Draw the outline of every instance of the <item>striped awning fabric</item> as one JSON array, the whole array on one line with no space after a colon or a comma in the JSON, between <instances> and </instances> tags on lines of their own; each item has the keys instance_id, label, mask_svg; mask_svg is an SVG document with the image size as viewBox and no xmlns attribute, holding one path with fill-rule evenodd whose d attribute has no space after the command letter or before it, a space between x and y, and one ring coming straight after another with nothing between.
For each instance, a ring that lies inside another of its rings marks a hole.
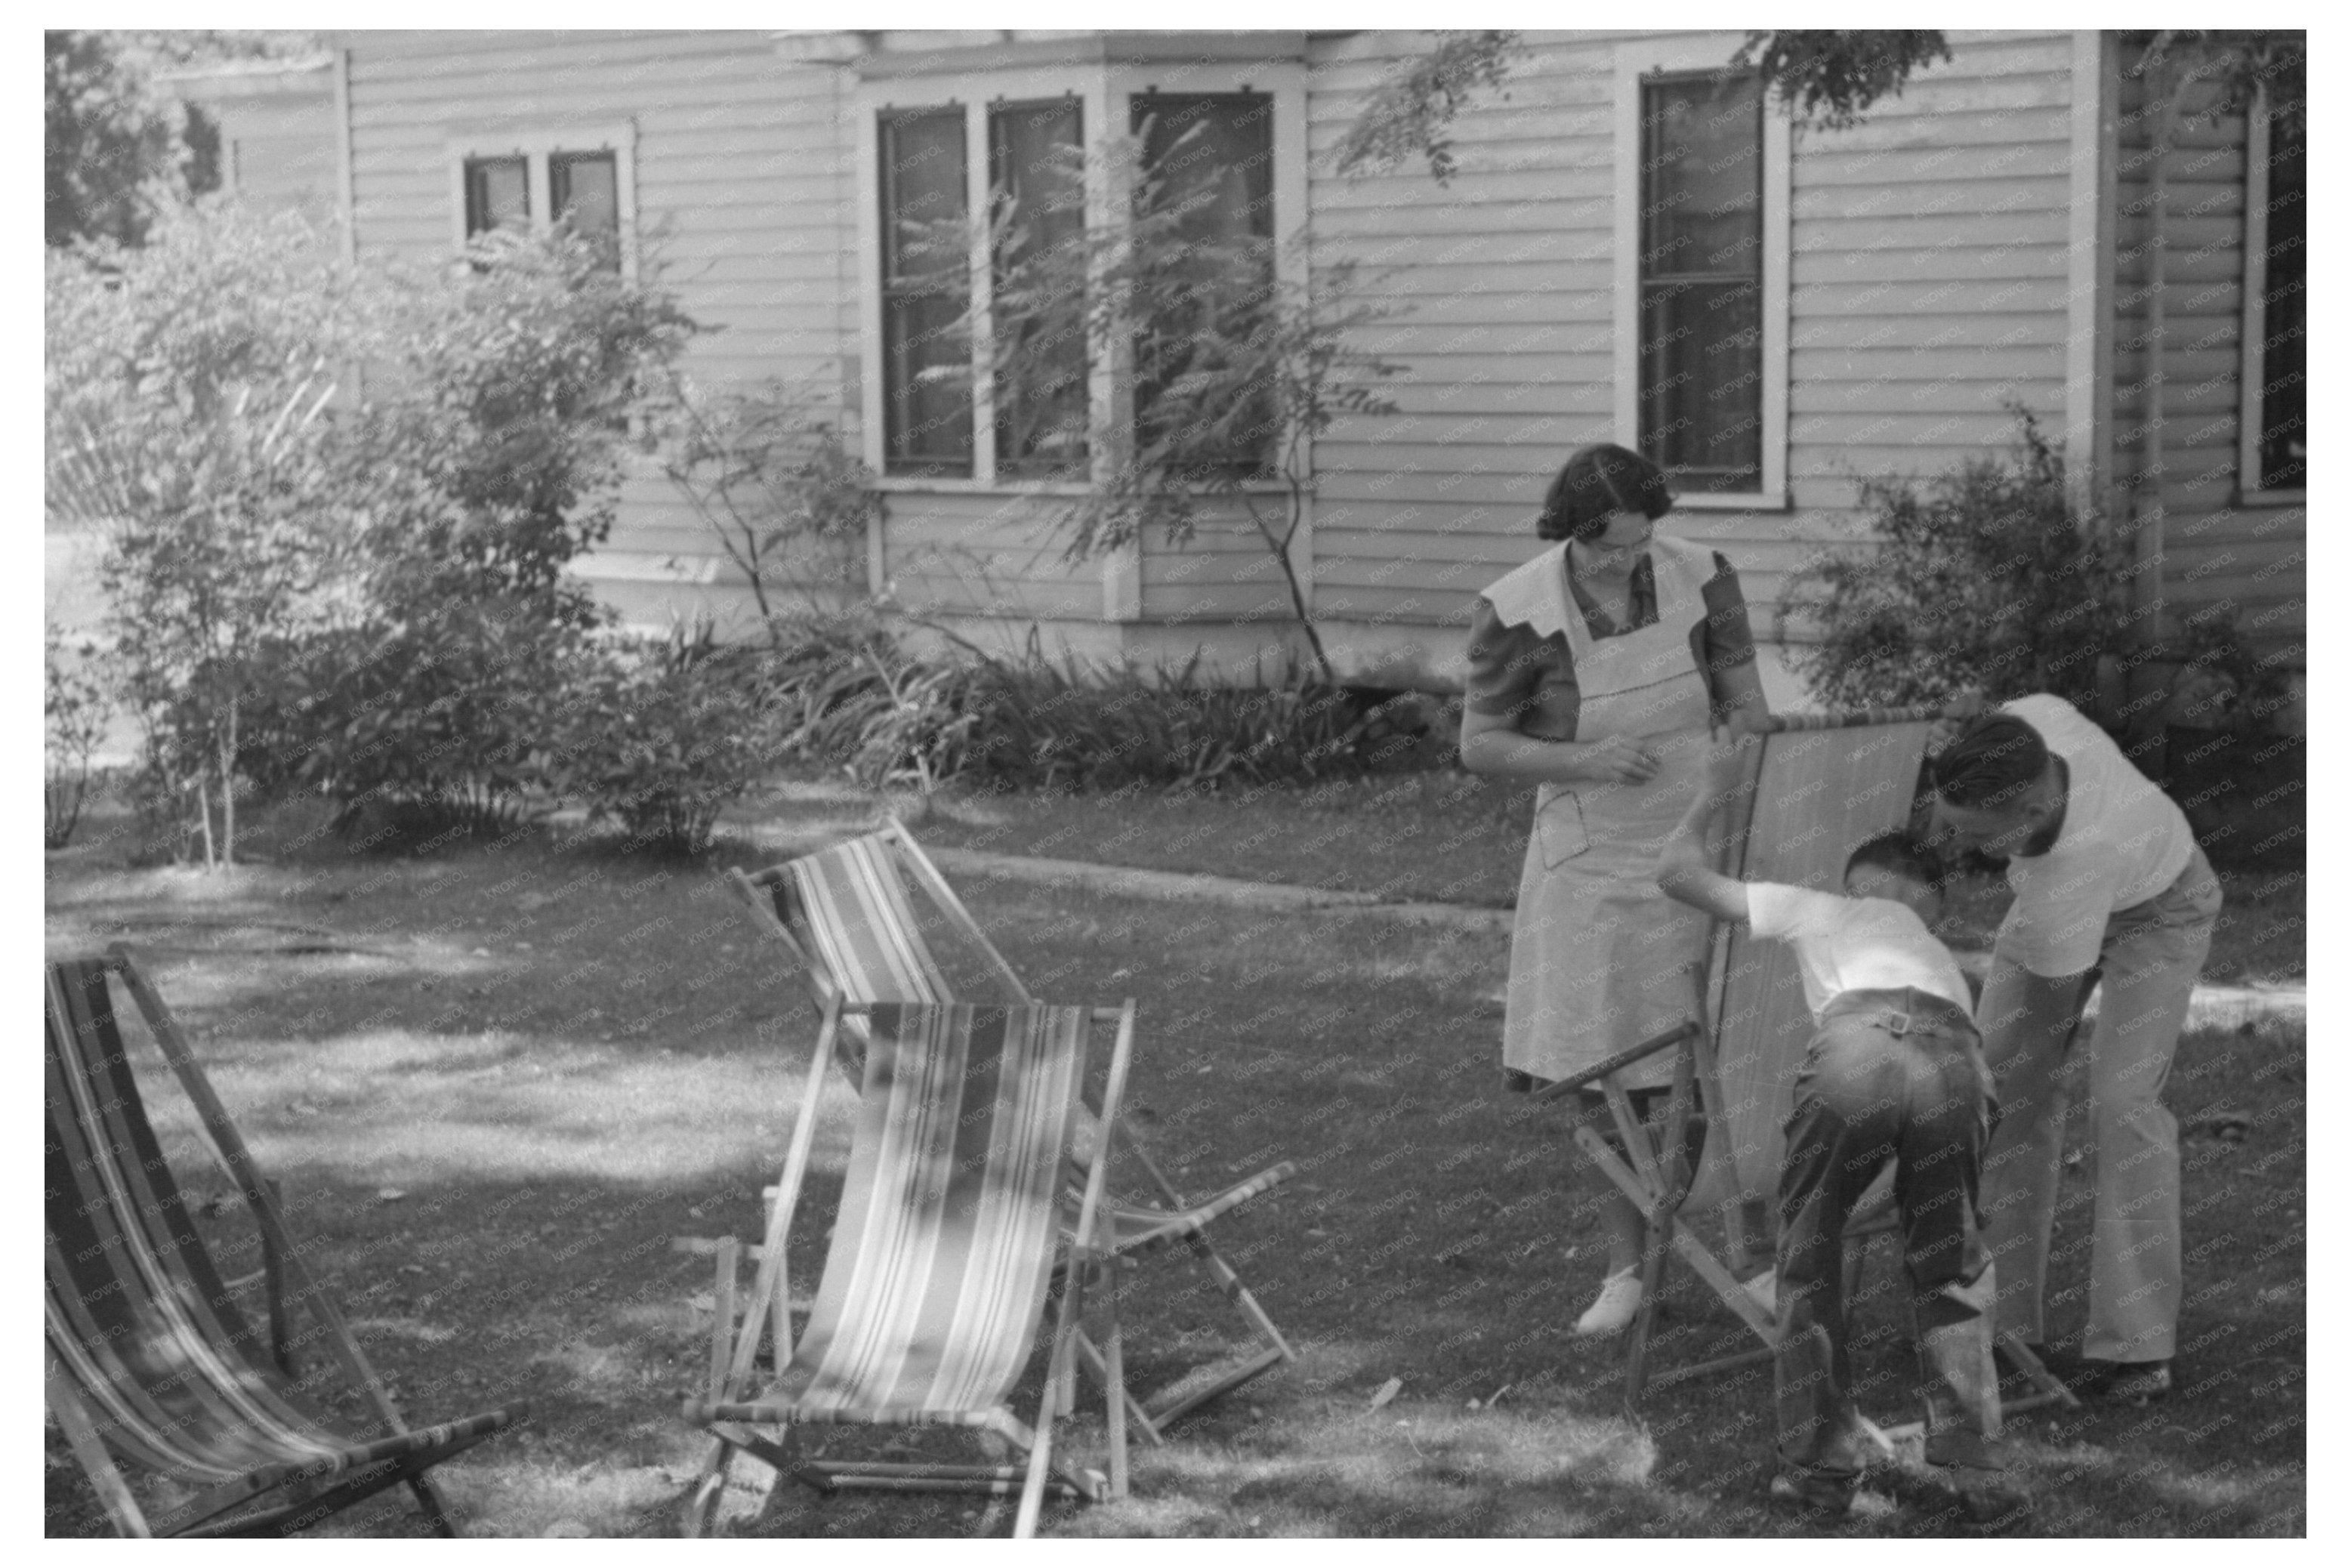
<instances>
[{"instance_id":1,"label":"striped awning fabric","mask_svg":"<svg viewBox=\"0 0 2351 1568\"><path fill-rule=\"evenodd\" d=\"M809 1325L794 1361L812 1375L793 1406L800 1419L950 1417L996 1409L1007 1399L1037 1339L1056 1248L1060 1185L1088 1042L1091 1014L1082 1008L878 1008L875 1011L844 1195Z\"/></svg>"}]
</instances>

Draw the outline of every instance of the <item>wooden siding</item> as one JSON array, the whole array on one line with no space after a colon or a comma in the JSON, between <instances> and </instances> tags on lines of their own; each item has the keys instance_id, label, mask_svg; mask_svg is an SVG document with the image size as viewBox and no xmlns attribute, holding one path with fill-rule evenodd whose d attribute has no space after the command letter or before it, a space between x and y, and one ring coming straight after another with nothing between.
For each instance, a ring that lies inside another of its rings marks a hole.
<instances>
[{"instance_id":1,"label":"wooden siding","mask_svg":"<svg viewBox=\"0 0 2351 1568\"><path fill-rule=\"evenodd\" d=\"M349 35L356 229L360 256L428 259L453 246L450 149L477 135L486 143L541 128L596 130L632 121L641 265L674 289L687 313L714 329L694 340L683 369L706 390L775 379L834 399L853 373L853 141L835 72L785 63L760 33L382 33ZM717 560L700 519L652 464L641 461L626 483L604 570L660 571L674 557L688 580L739 582L734 568ZM854 439L855 399L843 400L842 424Z\"/></svg>"},{"instance_id":2,"label":"wooden siding","mask_svg":"<svg viewBox=\"0 0 2351 1568\"><path fill-rule=\"evenodd\" d=\"M1330 174L1326 155L1385 74L1430 44L1427 36L1385 31L1317 44L1310 95L1314 255L1319 265L1359 259L1379 300L1399 311L1364 340L1411 369L1389 387L1403 413L1344 423L1318 445L1317 614L1462 624L1477 588L1535 549L1531 520L1556 465L1576 445L1614 434L1614 59L1623 35L1533 34L1503 98L1485 93L1452 132L1459 172L1440 189L1419 163L1350 182ZM1852 131L1797 134L1792 158L1789 511L1681 510L1667 529L1718 546L1740 566L1761 632L1787 577L1822 539L1851 537L1856 474L1932 474L2011 437L2010 400L2061 423L2064 395L2072 39L2053 33L1953 34L1954 53Z\"/></svg>"},{"instance_id":3,"label":"wooden siding","mask_svg":"<svg viewBox=\"0 0 2351 1568\"><path fill-rule=\"evenodd\" d=\"M2245 248L2246 126L2242 116L2211 116L2209 91L2190 100L2166 162L2163 367L2165 561L2163 579L2167 608L2175 618L2225 605L2264 653L2301 665L2305 631L2305 509L2299 506L2240 506L2239 441ZM2121 85L2112 465L2116 512L2127 528L2146 470L2143 446L2148 375L2154 362L2149 340L2151 114L2141 82L2126 74Z\"/></svg>"}]
</instances>

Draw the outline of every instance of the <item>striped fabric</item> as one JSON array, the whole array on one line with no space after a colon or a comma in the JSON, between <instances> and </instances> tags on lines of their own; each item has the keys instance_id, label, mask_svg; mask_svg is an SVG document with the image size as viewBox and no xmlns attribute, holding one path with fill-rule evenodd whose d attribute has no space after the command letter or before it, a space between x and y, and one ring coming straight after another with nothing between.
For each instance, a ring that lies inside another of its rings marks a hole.
<instances>
[{"instance_id":1,"label":"striped fabric","mask_svg":"<svg viewBox=\"0 0 2351 1568\"><path fill-rule=\"evenodd\" d=\"M428 1430L345 1435L268 1362L265 1336L240 1313L192 1221L148 1118L122 1047L103 960L53 963L46 968L46 1327L50 1357L77 1390L102 1441L118 1458L199 1487L241 1480L255 1492L298 1477L329 1475L444 1446L508 1423L504 1411Z\"/></svg>"},{"instance_id":2,"label":"striped fabric","mask_svg":"<svg viewBox=\"0 0 2351 1568\"><path fill-rule=\"evenodd\" d=\"M1909 821L1930 722L1873 723L1851 715L1829 715L1813 723L1777 728L1763 738L1757 787L1735 874L1745 880L1780 882L1823 891L1841 891L1844 860L1862 841ZM1712 1019L1719 1105L1691 1202L1760 1201L1774 1195L1794 1084L1813 1030L1793 951L1783 942L1754 939L1742 924L1718 946Z\"/></svg>"},{"instance_id":3,"label":"striped fabric","mask_svg":"<svg viewBox=\"0 0 2351 1568\"><path fill-rule=\"evenodd\" d=\"M853 1146L824 1271L795 1361L812 1375L793 1406L795 1419L897 1419L985 1413L1001 1406L1028 1361L1040 1321L1056 1247L1060 1180L1087 1047L1091 1014L1080 1008L883 1008L873 1012Z\"/></svg>"},{"instance_id":4,"label":"striped fabric","mask_svg":"<svg viewBox=\"0 0 2351 1568\"><path fill-rule=\"evenodd\" d=\"M776 908L787 929L819 960L850 1001L940 1004L956 999L923 935L886 841L870 834L786 864L787 880L777 884Z\"/></svg>"}]
</instances>

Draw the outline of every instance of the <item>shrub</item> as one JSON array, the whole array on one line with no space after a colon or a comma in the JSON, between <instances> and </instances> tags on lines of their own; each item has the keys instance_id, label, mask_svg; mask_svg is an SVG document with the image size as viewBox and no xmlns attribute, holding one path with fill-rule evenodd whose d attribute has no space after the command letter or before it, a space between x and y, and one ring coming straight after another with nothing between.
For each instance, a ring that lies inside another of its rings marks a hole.
<instances>
[{"instance_id":1,"label":"shrub","mask_svg":"<svg viewBox=\"0 0 2351 1568\"><path fill-rule=\"evenodd\" d=\"M1886 476L1862 483L1875 548L1865 552L1823 552L1792 577L1779 608L1782 622L1801 605L1818 618L1823 636L1817 647L1794 650L1792 659L1821 701L1836 708L1940 703L1971 687L1995 701L2040 690L2066 697L2087 713L2098 707L2099 660L2124 646L2129 623L2124 592L2127 558L2095 517L2079 516L2067 490L2063 461L2029 414L2019 411L2020 440L2009 457L1971 457L1919 489L1913 482Z\"/></svg>"},{"instance_id":2,"label":"shrub","mask_svg":"<svg viewBox=\"0 0 2351 1568\"><path fill-rule=\"evenodd\" d=\"M621 644L605 652L569 713L569 737L553 766L559 791L587 804L593 817L618 820L635 841L692 855L706 848L718 814L774 768L778 746L771 662L765 650L720 645L706 620L691 629L680 624L666 637Z\"/></svg>"},{"instance_id":3,"label":"shrub","mask_svg":"<svg viewBox=\"0 0 2351 1568\"><path fill-rule=\"evenodd\" d=\"M778 618L772 632L778 648L773 676L773 698L778 706L780 751L823 770L841 769L868 789L908 784L926 792L962 771L974 719L968 708L971 667L955 659L917 655L873 607L862 606L841 612L806 612Z\"/></svg>"},{"instance_id":4,"label":"shrub","mask_svg":"<svg viewBox=\"0 0 2351 1568\"><path fill-rule=\"evenodd\" d=\"M1861 485L1875 548L1865 552L1824 551L1792 577L1779 606L1782 622L1802 607L1819 621L1823 639L1815 648L1793 647L1791 658L1822 702L1838 708L1939 703L1970 688L1994 702L2036 691L2057 694L2116 734L2145 721L2242 731L2264 720L2285 698L2283 674L2254 658L2223 607L2201 608L2173 627L2147 628L2129 604L2132 552L2102 516L2080 510L2068 490L2064 463L2029 413L2018 408L2019 439L2007 457L1972 457L1925 485L1884 476ZM2166 667L2168 679L2149 693L2127 695L2126 673L2149 662Z\"/></svg>"},{"instance_id":5,"label":"shrub","mask_svg":"<svg viewBox=\"0 0 2351 1568\"><path fill-rule=\"evenodd\" d=\"M1136 783L1178 788L1213 788L1227 784L1306 783L1372 771L1380 764L1364 744L1384 715L1350 691L1317 681L1293 664L1278 685L1258 688L1201 683L1198 655L1178 668L1092 667L1072 656L1058 663L1044 658L1033 642L1023 659L983 661L967 701L974 719L966 767L970 776L1005 787L1108 790Z\"/></svg>"}]
</instances>

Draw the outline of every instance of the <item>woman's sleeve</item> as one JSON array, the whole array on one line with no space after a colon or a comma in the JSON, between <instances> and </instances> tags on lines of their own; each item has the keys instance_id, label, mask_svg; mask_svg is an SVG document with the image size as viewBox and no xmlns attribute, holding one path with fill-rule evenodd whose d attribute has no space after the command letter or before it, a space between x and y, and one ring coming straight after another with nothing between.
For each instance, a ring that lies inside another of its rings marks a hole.
<instances>
[{"instance_id":1,"label":"woman's sleeve","mask_svg":"<svg viewBox=\"0 0 2351 1568\"><path fill-rule=\"evenodd\" d=\"M1548 656L1541 639L1524 624L1503 625L1489 603L1481 598L1475 601L1466 652L1465 708L1489 717L1500 717L1522 728L1531 717L1548 740L1573 738L1549 732L1558 727L1556 713L1538 719L1538 706L1548 711L1572 706L1573 685L1571 674ZM1544 691L1544 676L1551 674L1550 690Z\"/></svg>"}]
</instances>

